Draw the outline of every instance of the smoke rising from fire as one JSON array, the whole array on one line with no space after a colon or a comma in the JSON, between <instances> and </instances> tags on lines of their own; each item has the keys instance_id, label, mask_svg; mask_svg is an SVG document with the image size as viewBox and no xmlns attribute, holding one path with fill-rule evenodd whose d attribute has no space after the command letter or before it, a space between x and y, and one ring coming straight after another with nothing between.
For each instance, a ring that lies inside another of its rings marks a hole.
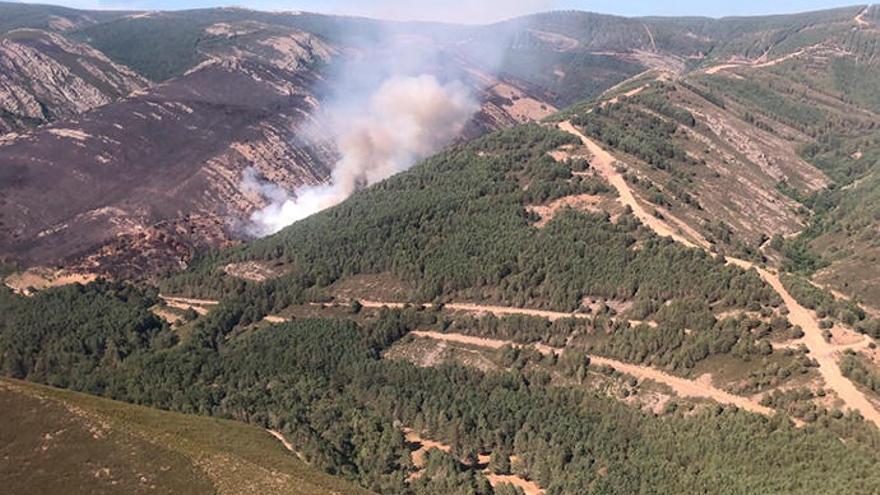
<instances>
[{"instance_id":1,"label":"smoke rising from fire","mask_svg":"<svg viewBox=\"0 0 880 495\"><path fill-rule=\"evenodd\" d=\"M418 161L435 153L462 135L465 127L479 110L491 79L483 76L499 73L517 30L506 25L482 28L418 23L370 23L368 29L354 25L346 46L320 76L327 83L322 87L321 104L312 121L294 132L314 143L328 143L328 138L340 156L327 183L288 191L259 179L250 191L258 191L269 205L251 214L247 234L255 236L270 235L295 222L341 202L360 187L368 186L409 168ZM490 0L500 13L520 8L532 9L545 0ZM420 2L408 6L407 17L434 19L439 14ZM395 11L399 0L379 0L370 4L372 9Z\"/></svg>"},{"instance_id":2,"label":"smoke rising from fire","mask_svg":"<svg viewBox=\"0 0 880 495\"><path fill-rule=\"evenodd\" d=\"M336 141L341 157L334 168L329 183L301 188L292 196L277 185L263 182L256 178L252 171L245 174L245 187L258 191L270 204L252 214L250 233L259 236L272 234L295 222L341 202L359 188L373 184L404 170L453 141L461 132L471 117L479 108L479 104L464 85L455 81L442 84L434 75L423 74L415 76L392 76L385 80L371 96L361 113L334 118L340 131Z\"/></svg>"}]
</instances>

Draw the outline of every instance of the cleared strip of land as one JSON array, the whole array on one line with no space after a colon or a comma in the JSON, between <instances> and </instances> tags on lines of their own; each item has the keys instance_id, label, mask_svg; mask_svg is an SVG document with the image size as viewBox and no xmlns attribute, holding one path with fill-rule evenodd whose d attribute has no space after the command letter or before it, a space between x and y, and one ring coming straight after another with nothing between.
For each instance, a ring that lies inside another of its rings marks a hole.
<instances>
[{"instance_id":1,"label":"cleared strip of land","mask_svg":"<svg viewBox=\"0 0 880 495\"><path fill-rule=\"evenodd\" d=\"M685 397L710 399L723 404L731 404L748 411L771 416L775 411L748 398L728 393L715 387L706 379L691 380L671 375L649 367L631 364L607 358L591 355L590 359L592 363L610 366L621 372L631 375L639 379L647 379L670 386L679 396ZM505 340L476 337L459 334L444 333L429 331L412 331L412 335L439 340L495 349L510 345L517 346L521 345ZM560 355L564 350L539 344L531 346L545 354L555 353Z\"/></svg>"}]
</instances>

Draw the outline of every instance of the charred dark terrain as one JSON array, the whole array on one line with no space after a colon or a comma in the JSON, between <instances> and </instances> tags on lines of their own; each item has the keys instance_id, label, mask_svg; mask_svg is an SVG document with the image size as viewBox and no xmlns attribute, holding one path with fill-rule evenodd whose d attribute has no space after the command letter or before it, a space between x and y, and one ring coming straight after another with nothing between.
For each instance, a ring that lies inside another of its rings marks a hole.
<instances>
[{"instance_id":1,"label":"charred dark terrain","mask_svg":"<svg viewBox=\"0 0 880 495\"><path fill-rule=\"evenodd\" d=\"M543 14L483 27L396 23L308 14L270 14L238 9L221 9L164 13L95 13L4 3L3 58L5 83L0 104L0 130L9 131L0 145L4 192L0 253L24 266L62 263L82 271L129 276L160 271L187 261L194 250L242 238L237 222L264 203L242 187L242 171L251 166L265 178L289 190L325 181L338 157L333 142L336 129L321 129L306 136L300 130L319 113L326 98L334 93L332 74L338 67L359 59L365 72L374 59L393 57L401 46L412 47L413 55L433 61L410 69L461 77L478 94L483 106L461 138L545 117L558 108L596 96L613 85L650 68L680 73L702 61L723 40L702 34L715 22L699 21L682 27L670 20L635 20L575 12Z\"/></svg>"},{"instance_id":2,"label":"charred dark terrain","mask_svg":"<svg viewBox=\"0 0 880 495\"><path fill-rule=\"evenodd\" d=\"M880 7L862 6L783 16L735 18L625 18L577 12L550 12L484 26L389 22L359 18L222 9L170 12L91 12L18 4L0 4L0 252L6 285L0 290L0 400L15 420L0 432L8 440L0 471L16 492L56 490L58 477L76 481L79 492L202 491L217 493L395 493L406 494L753 493L878 493L880 487L880 134ZM253 230L254 218L329 192L350 178L349 196L272 234ZM390 79L415 87L417 98L357 99ZM441 101L400 120L399 106L439 96ZM389 139L377 114L391 120Z\"/></svg>"}]
</instances>

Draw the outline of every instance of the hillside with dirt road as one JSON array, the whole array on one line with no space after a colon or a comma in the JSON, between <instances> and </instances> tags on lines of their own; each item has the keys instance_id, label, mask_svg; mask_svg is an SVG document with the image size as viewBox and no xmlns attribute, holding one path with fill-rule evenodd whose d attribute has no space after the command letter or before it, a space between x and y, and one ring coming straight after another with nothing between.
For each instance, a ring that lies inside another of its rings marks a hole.
<instances>
[{"instance_id":1,"label":"hillside with dirt road","mask_svg":"<svg viewBox=\"0 0 880 495\"><path fill-rule=\"evenodd\" d=\"M861 6L783 16L728 18L628 18L571 11L542 13L486 25L397 22L296 12L268 13L236 8L110 14L0 2L0 84L0 153L0 400L12 415L0 468L15 491L140 492L294 493L472 494L687 493L874 493L880 491L880 290L876 284L880 150L877 89L880 8Z\"/></svg>"},{"instance_id":2,"label":"hillside with dirt road","mask_svg":"<svg viewBox=\"0 0 880 495\"><path fill-rule=\"evenodd\" d=\"M250 216L273 205L272 195L294 196L300 187L325 184L341 154L333 123L313 124L348 89L344 78L382 64L405 46L421 59L443 61L404 69L456 79L465 84L482 105L459 137L466 140L492 130L546 118L558 109L614 91L656 118L659 99L693 114L700 125L682 126L668 142L688 141L681 151L705 168L699 172L641 166L639 157L630 157L626 179L641 178L638 189L657 200L650 215L670 213L675 231L690 230L740 251L749 250L768 231L792 235L805 227L801 198L780 192L781 183L806 196L829 184L828 171L801 157L798 148L810 139L790 121L783 126L740 101L719 107L712 96L716 83L700 79L739 80L739 71L777 72L806 58L838 57L834 71L850 71L847 64L874 56L863 47L875 33L874 9L841 9L769 19L632 19L577 12L542 13L488 26L445 26L415 23L396 23L304 13L266 13L242 9L212 9L171 12L111 13L2 3L0 64L5 64L5 97L0 95L0 154L5 166L0 257L23 268L62 265L81 274L139 277L185 266L199 250L236 243L251 235ZM821 78L807 82L814 103L838 116L870 101L854 87L840 89L849 100L836 101ZM684 76L689 80L675 91L634 92L653 77L668 81ZM840 287L856 261L849 256L823 277ZM804 46L803 32L822 32L828 38L817 46ZM627 117L617 96L609 99L608 118ZM758 55L755 50L770 38L777 41ZM867 79L871 67L860 67L856 76Z\"/></svg>"}]
</instances>

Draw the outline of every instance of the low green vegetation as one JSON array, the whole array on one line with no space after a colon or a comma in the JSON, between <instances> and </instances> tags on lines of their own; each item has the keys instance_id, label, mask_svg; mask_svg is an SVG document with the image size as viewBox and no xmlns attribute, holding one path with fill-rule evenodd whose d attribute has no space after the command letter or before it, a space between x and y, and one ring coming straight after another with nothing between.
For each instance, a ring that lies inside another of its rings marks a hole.
<instances>
[{"instance_id":1,"label":"low green vegetation","mask_svg":"<svg viewBox=\"0 0 880 495\"><path fill-rule=\"evenodd\" d=\"M814 106L799 102L793 88L777 81L767 81L726 77L703 77L696 80L702 85L706 85L712 93L720 93L744 103L765 117L775 120L808 133L817 134L826 121L826 116Z\"/></svg>"},{"instance_id":2,"label":"low green vegetation","mask_svg":"<svg viewBox=\"0 0 880 495\"><path fill-rule=\"evenodd\" d=\"M130 67L145 77L154 81L162 81L182 74L205 59L198 49L199 42L206 36L203 30L211 24L208 20L172 15L157 15L133 19L122 19L89 27L77 33L79 37L98 49L116 62Z\"/></svg>"},{"instance_id":3,"label":"low green vegetation","mask_svg":"<svg viewBox=\"0 0 880 495\"><path fill-rule=\"evenodd\" d=\"M372 491L418 495L451 490L478 494L494 492L481 473L455 465L473 453L508 452L519 460L511 468L555 494L581 493L586 485L598 492L637 492L647 478L659 492L729 491L760 492L870 491L879 486L876 431L855 416L834 418L817 428L795 430L784 416L767 418L723 407L677 412L673 406L659 419L582 386L553 385L549 371L580 384L591 351L684 373L709 356L722 354L761 362L771 354L770 335L788 330L747 318L715 319L713 312L734 308L772 314L780 299L753 273L744 272L702 252L659 239L627 214L612 222L607 215L564 211L542 228L535 228L525 208L537 197L547 200L582 190L569 171L546 156L548 151L572 142L572 137L536 125L494 134L449 151L273 236L233 251L208 254L186 273L165 282L163 289L173 294L213 293L223 296L220 304L188 325L183 339L148 311L156 302L155 293L103 282L43 291L30 298L0 293L0 371L9 376L59 385L128 402L192 414L234 419L282 432L313 467L349 479ZM381 359L384 350L412 330L462 324L443 321L442 312L412 309L355 315L357 319L303 319L273 326L261 320L288 307L326 298L329 285L356 274L390 274L415 287L415 301L459 299L587 312L584 297L629 303L621 315L607 305L590 305L591 320L561 320L549 325L528 319L478 322L497 336L558 344L560 336L579 334L574 351L540 367L528 364L548 359L535 352L518 351L500 357L504 371L486 373L458 366L419 368L407 362ZM429 480L405 481L414 472L402 425L453 446L453 458L438 457ZM292 267L288 274L257 284L222 275L226 262L260 259ZM611 317L656 319L657 330L613 323ZM767 361L778 366L756 377L757 389L789 364ZM782 451L788 455L784 463L772 462Z\"/></svg>"},{"instance_id":4,"label":"low green vegetation","mask_svg":"<svg viewBox=\"0 0 880 495\"><path fill-rule=\"evenodd\" d=\"M571 120L573 124L582 128L586 134L596 138L608 146L635 156L656 169L671 170L674 165L690 164L691 160L685 152L674 144L671 138L677 131L677 125L644 112L626 102L620 102L602 107L596 107L592 113L583 112ZM650 106L663 110L689 122L691 118L676 110L658 97L644 96L638 95L639 101L644 101Z\"/></svg>"},{"instance_id":5,"label":"low green vegetation","mask_svg":"<svg viewBox=\"0 0 880 495\"><path fill-rule=\"evenodd\" d=\"M15 29L52 29L52 20L65 19L78 20L83 12L65 7L14 2L1 2L0 7L0 35ZM108 21L126 15L128 12L111 10L112 11L93 11L88 13L88 21L93 22Z\"/></svg>"},{"instance_id":6,"label":"low green vegetation","mask_svg":"<svg viewBox=\"0 0 880 495\"><path fill-rule=\"evenodd\" d=\"M695 376L696 370L714 357L725 356L732 366L748 371L745 381L736 386L737 393L751 395L779 386L787 380L809 372L816 364L801 351L773 349L771 340L785 340L792 337L795 331L784 317L773 317L767 322L747 317L728 317L718 320L701 301L677 301L659 308L634 308L621 316L605 305L594 310L591 318L567 318L550 321L545 318L525 316L487 317L457 316L453 319L439 314L436 326L439 331L505 340L521 344L539 343L572 351L583 351L632 363L650 365L678 375ZM625 317L641 315L653 324L626 321Z\"/></svg>"},{"instance_id":7,"label":"low green vegetation","mask_svg":"<svg viewBox=\"0 0 880 495\"><path fill-rule=\"evenodd\" d=\"M778 252L784 257L782 265L783 270L787 272L803 274L808 276L814 273L818 270L828 265L828 261L824 259L809 246L810 234L806 233L802 233L792 238L786 239L779 235L774 236L771 240L770 247Z\"/></svg>"},{"instance_id":8,"label":"low green vegetation","mask_svg":"<svg viewBox=\"0 0 880 495\"><path fill-rule=\"evenodd\" d=\"M263 494L314 495L330 493L367 494L365 490L312 468L297 459L263 429L237 422L168 412L25 382L2 379L0 383L0 404L5 420L0 427L0 453L5 461L0 466L5 493L87 493L236 494L257 492Z\"/></svg>"},{"instance_id":9,"label":"low green vegetation","mask_svg":"<svg viewBox=\"0 0 880 495\"><path fill-rule=\"evenodd\" d=\"M838 57L833 60L832 67L833 75L836 87L851 100L874 111L880 111L880 79L877 66L873 64L865 64L851 58ZM874 52L876 51L876 39L869 42ZM867 58L874 57L875 53L866 53Z\"/></svg>"},{"instance_id":10,"label":"low green vegetation","mask_svg":"<svg viewBox=\"0 0 880 495\"><path fill-rule=\"evenodd\" d=\"M653 92L637 95L632 99L636 104L640 104L683 125L690 127L696 126L697 121L692 113L678 106L673 104L665 97ZM660 92L676 91L675 85L664 85L662 84L658 86Z\"/></svg>"},{"instance_id":11,"label":"low green vegetation","mask_svg":"<svg viewBox=\"0 0 880 495\"><path fill-rule=\"evenodd\" d=\"M868 389L873 394L875 398L880 398L880 370L876 367L868 363L864 356L862 356L852 351L848 351L843 354L840 363L841 371L846 377Z\"/></svg>"},{"instance_id":12,"label":"low green vegetation","mask_svg":"<svg viewBox=\"0 0 880 495\"><path fill-rule=\"evenodd\" d=\"M844 413L838 409L829 409L816 404L815 399L824 397L827 392L823 389L819 389L815 392L805 387L799 387L794 389L784 390L775 390L762 398L761 404L766 406L785 411L789 414L808 423L814 423L827 424L844 417Z\"/></svg>"},{"instance_id":13,"label":"low green vegetation","mask_svg":"<svg viewBox=\"0 0 880 495\"><path fill-rule=\"evenodd\" d=\"M680 297L698 298L722 307L778 304L778 297L755 275L730 266L700 250L685 248L669 240L660 240L628 214L611 223L608 215L571 211L560 212L544 228L535 228L525 207L534 201L537 190L545 201L594 187L591 182L573 182L571 172L546 156L547 152L576 139L568 134L532 125L496 133L438 155L411 170L354 195L343 204L295 224L274 236L256 241L241 249L203 258L193 270L164 283L164 292L206 295L243 291L245 284L221 276L223 263L247 260L280 261L296 268L296 274L262 285L276 292L295 279L322 288L344 277L364 273L391 273L417 288L412 300L426 301L456 298L571 311L579 308L584 297L663 302Z\"/></svg>"},{"instance_id":14,"label":"low green vegetation","mask_svg":"<svg viewBox=\"0 0 880 495\"><path fill-rule=\"evenodd\" d=\"M808 308L814 310L819 318L829 318L875 336L874 329L878 326L876 322L869 319L865 311L857 303L836 297L829 292L814 285L805 279L794 275L782 274L781 280L786 288L799 303Z\"/></svg>"},{"instance_id":15,"label":"low green vegetation","mask_svg":"<svg viewBox=\"0 0 880 495\"><path fill-rule=\"evenodd\" d=\"M0 358L0 369L5 375L20 378L28 378L55 386L83 389L90 388L88 383L76 383L71 380L89 380L92 372L103 364L119 363L134 352L150 347L168 347L176 343L176 337L148 308L155 303L154 297L129 287L101 282L86 286L72 285L45 292L34 298L19 298L4 288L0 290L0 302L4 315L0 323L0 348L5 349Z\"/></svg>"}]
</instances>

